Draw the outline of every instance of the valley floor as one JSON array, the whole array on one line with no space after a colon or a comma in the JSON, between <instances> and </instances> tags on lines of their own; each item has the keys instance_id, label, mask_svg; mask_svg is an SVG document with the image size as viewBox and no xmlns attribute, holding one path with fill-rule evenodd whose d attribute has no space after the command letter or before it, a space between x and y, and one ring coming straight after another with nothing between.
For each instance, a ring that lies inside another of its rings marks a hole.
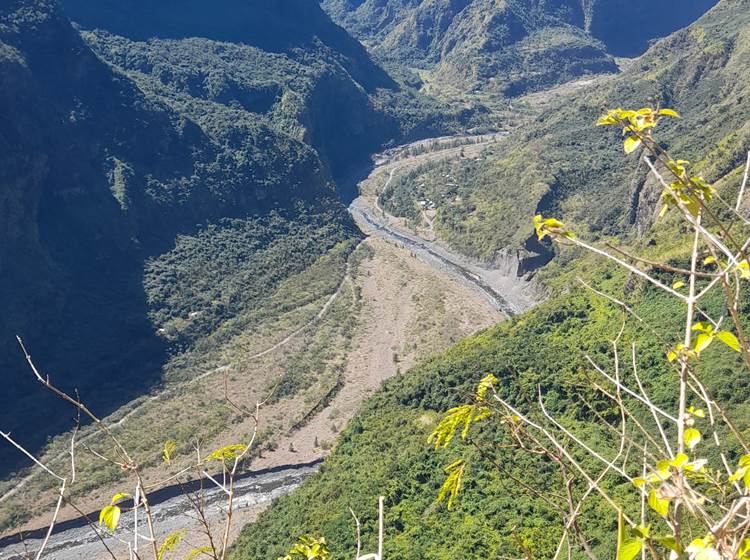
<instances>
[{"instance_id":1,"label":"valley floor","mask_svg":"<svg viewBox=\"0 0 750 560\"><path fill-rule=\"evenodd\" d=\"M263 410L262 428L279 433L252 464L253 470L290 466L271 476L250 477L240 488L240 507L234 520L234 538L244 524L253 520L275 495L292 489L315 468L304 466L327 455L339 431L355 415L363 401L380 387L384 380L507 316L499 302L507 297L514 312L534 303L530 291L523 289L523 281L466 261L430 240L404 230L381 212L378 218L372 194L397 169L416 162L402 157L397 164L384 159L361 185L363 196L356 200L352 211L367 237L351 257L347 271L335 293L319 300L316 306L285 321L285 334L278 333L273 344L242 354L235 350L235 361L188 382L190 388L174 389L174 395L161 402L158 394L116 420L120 425L149 417L149 407L167 407L179 394L184 406L223 396L222 376L229 380L232 399L248 405L261 395L257 387L251 386L261 370L282 378L284 364L313 344L328 343L332 346L325 358L327 365L340 372L336 379L323 373L311 386L312 399L283 398ZM59 558L85 557L91 560L110 557L96 540L81 538L87 527L54 534L51 543ZM159 506L160 511L171 512L156 529L163 536L178 528L176 522L190 529L186 541L197 547L203 544L196 522L186 514L187 505L178 497ZM105 484L80 497L77 507L93 513L122 487L116 484ZM250 431L248 422L238 422L221 431L205 448L212 448L235 442ZM49 521L49 513L33 517L21 530L43 529ZM0 550L1 558L20 558L26 548L21 543ZM353 331L348 338L335 329L350 318ZM149 482L164 476L156 466L145 475ZM76 512L65 508L60 521L77 518ZM114 550L126 548L111 537L107 542ZM31 538L25 544L33 551L40 543ZM222 514L218 507L213 510L217 525ZM443 150L440 157L453 157L451 150Z\"/></svg>"}]
</instances>

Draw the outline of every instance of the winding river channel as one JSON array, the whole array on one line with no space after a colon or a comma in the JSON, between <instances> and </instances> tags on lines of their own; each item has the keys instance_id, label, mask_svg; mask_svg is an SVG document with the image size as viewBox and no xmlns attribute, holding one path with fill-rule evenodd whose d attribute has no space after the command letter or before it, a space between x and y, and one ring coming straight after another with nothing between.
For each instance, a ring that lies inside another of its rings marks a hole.
<instances>
[{"instance_id":1,"label":"winding river channel","mask_svg":"<svg viewBox=\"0 0 750 560\"><path fill-rule=\"evenodd\" d=\"M538 298L529 283L516 276L512 260L506 266L492 267L471 261L437 241L426 239L400 225L398 219L385 213L377 202L377 192L367 192L363 185L383 187L384 177L391 181L398 169L431 160L454 157L461 151L446 141L444 149L440 149L439 140L437 149L417 156L405 156L411 147L424 145L431 140L404 146L374 157L374 166L367 179L360 183L360 195L350 203L349 212L365 235L375 235L402 246L443 273L449 274L484 297L505 316L510 317L532 306ZM292 491L319 468L320 460L309 463L279 466L263 470L242 473L235 486L237 508L260 510L276 498ZM96 529L98 511L88 515L58 523L47 545L44 557L59 560L95 559L101 557L102 539L114 549L122 549L123 542ZM186 486L174 485L149 494L159 534L165 534L195 522L190 505L183 494ZM26 560L29 551L38 550L46 534L48 527L0 538L0 560ZM209 516L221 517L225 494L216 487L204 491ZM131 512L123 514L118 533L132 534L133 520ZM472 139L476 150L481 150L484 145L498 141L497 136ZM198 482L187 483L188 491L196 491Z\"/></svg>"}]
</instances>

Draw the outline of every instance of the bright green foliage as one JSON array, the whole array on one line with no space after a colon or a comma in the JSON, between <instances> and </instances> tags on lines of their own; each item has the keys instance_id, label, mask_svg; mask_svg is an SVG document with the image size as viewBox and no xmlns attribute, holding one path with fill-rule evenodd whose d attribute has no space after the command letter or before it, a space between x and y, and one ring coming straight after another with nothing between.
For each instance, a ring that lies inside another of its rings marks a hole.
<instances>
[{"instance_id":1,"label":"bright green foliage","mask_svg":"<svg viewBox=\"0 0 750 560\"><path fill-rule=\"evenodd\" d=\"M695 338L693 350L697 356L709 347L714 340L718 340L736 352L740 352L740 345L736 336L732 333L728 331L715 331L713 326L708 323L702 323L700 322L693 325L692 330L699 333Z\"/></svg>"},{"instance_id":2,"label":"bright green foliage","mask_svg":"<svg viewBox=\"0 0 750 560\"><path fill-rule=\"evenodd\" d=\"M121 514L121 508L115 505L107 505L100 511L99 520L99 526L104 525L111 531L115 531L118 525Z\"/></svg>"},{"instance_id":3,"label":"bright green foliage","mask_svg":"<svg viewBox=\"0 0 750 560\"><path fill-rule=\"evenodd\" d=\"M118 493L112 497L110 505L105 506L100 512L99 517L99 526L104 525L111 531L115 531L118 525L121 514L121 509L118 504L124 500L131 498L131 495L126 493Z\"/></svg>"},{"instance_id":4,"label":"bright green foliage","mask_svg":"<svg viewBox=\"0 0 750 560\"><path fill-rule=\"evenodd\" d=\"M670 500L665 498L660 498L658 492L654 489L650 489L648 495L648 504L650 508L657 512L660 516L665 517L667 516L669 510Z\"/></svg>"},{"instance_id":5,"label":"bright green foliage","mask_svg":"<svg viewBox=\"0 0 750 560\"><path fill-rule=\"evenodd\" d=\"M163 560L168 552L174 551L185 535L186 531L182 530L171 533L167 536L163 542L158 550L157 556L157 560Z\"/></svg>"},{"instance_id":6,"label":"bright green foliage","mask_svg":"<svg viewBox=\"0 0 750 560\"><path fill-rule=\"evenodd\" d=\"M534 218L534 225L538 240L541 241L548 236L553 237L559 236L570 239L575 239L575 233L568 231L562 222L554 218L545 218L541 215L536 215Z\"/></svg>"},{"instance_id":7,"label":"bright green foliage","mask_svg":"<svg viewBox=\"0 0 750 560\"><path fill-rule=\"evenodd\" d=\"M618 514L618 530L617 537L616 560L632 560L638 556L643 546L643 539L640 535L632 534L634 532L628 529L624 521L622 513Z\"/></svg>"},{"instance_id":8,"label":"bright green foliage","mask_svg":"<svg viewBox=\"0 0 750 560\"><path fill-rule=\"evenodd\" d=\"M737 470L729 477L729 481L732 482L742 480L746 487L750 490L750 453L741 457L739 461Z\"/></svg>"},{"instance_id":9,"label":"bright green foliage","mask_svg":"<svg viewBox=\"0 0 750 560\"><path fill-rule=\"evenodd\" d=\"M448 446L459 429L461 434L461 439L466 439L472 424L485 419L489 416L490 410L485 404L487 393L495 386L497 379L493 374L489 374L478 384L475 396L475 404L459 406L449 410L427 440L430 444L434 442L435 449L444 448Z\"/></svg>"},{"instance_id":10,"label":"bright green foliage","mask_svg":"<svg viewBox=\"0 0 750 560\"><path fill-rule=\"evenodd\" d=\"M213 552L212 548L208 546L203 547L195 548L190 551L184 560L195 560L202 556L209 556Z\"/></svg>"},{"instance_id":11,"label":"bright green foliage","mask_svg":"<svg viewBox=\"0 0 750 560\"><path fill-rule=\"evenodd\" d=\"M213 461L219 461L224 462L233 460L246 452L247 446L243 444L231 444L218 449L217 449L205 457L204 460L208 462Z\"/></svg>"},{"instance_id":12,"label":"bright green foliage","mask_svg":"<svg viewBox=\"0 0 750 560\"><path fill-rule=\"evenodd\" d=\"M325 538L321 537L318 538L310 536L302 536L299 540L289 551L287 555L279 558L279 560L326 560L330 555Z\"/></svg>"},{"instance_id":13,"label":"bright green foliage","mask_svg":"<svg viewBox=\"0 0 750 560\"><path fill-rule=\"evenodd\" d=\"M626 137L624 143L624 149L626 154L630 154L643 144L644 133L656 127L661 117L670 117L679 118L679 114L673 110L667 109L656 110L649 108L644 108L637 111L618 109L611 110L604 116L598 119L597 126L618 126L622 127L623 133Z\"/></svg>"},{"instance_id":14,"label":"bright green foliage","mask_svg":"<svg viewBox=\"0 0 750 560\"><path fill-rule=\"evenodd\" d=\"M466 467L464 460L459 459L447 466L445 470L448 476L441 487L437 499L437 503L441 503L448 496L447 508L451 510L460 491Z\"/></svg>"},{"instance_id":15,"label":"bright green foliage","mask_svg":"<svg viewBox=\"0 0 750 560\"><path fill-rule=\"evenodd\" d=\"M695 428L690 428L685 430L684 437L684 442L687 448L692 450L697 444L701 442L702 437L701 433Z\"/></svg>"},{"instance_id":16,"label":"bright green foliage","mask_svg":"<svg viewBox=\"0 0 750 560\"><path fill-rule=\"evenodd\" d=\"M173 440L167 440L164 444L162 456L164 463L171 464L172 456L177 446L176 442Z\"/></svg>"}]
</instances>

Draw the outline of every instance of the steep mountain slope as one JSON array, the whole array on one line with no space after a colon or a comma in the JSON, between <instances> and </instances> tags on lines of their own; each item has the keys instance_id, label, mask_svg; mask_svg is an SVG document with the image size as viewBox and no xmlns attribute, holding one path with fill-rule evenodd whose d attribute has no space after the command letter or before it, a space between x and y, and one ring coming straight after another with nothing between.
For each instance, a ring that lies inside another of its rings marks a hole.
<instances>
[{"instance_id":1,"label":"steep mountain slope","mask_svg":"<svg viewBox=\"0 0 750 560\"><path fill-rule=\"evenodd\" d=\"M383 70L374 64L363 47L329 19L316 3L297 0L269 3L258 0L247 2L235 0L150 3L138 0L123 3L107 0L93 4L79 0L63 1L72 19L91 32L85 36L100 56L124 71L135 75L141 87L171 101L180 110L199 115L206 113L221 114L224 106L251 113L252 120L262 116L286 132L314 147L335 174L361 165L365 156L387 142L403 135L432 133L458 123L461 115L401 87ZM194 99L211 102L211 107ZM231 115L228 120L235 121L238 115Z\"/></svg>"},{"instance_id":2,"label":"steep mountain slope","mask_svg":"<svg viewBox=\"0 0 750 560\"><path fill-rule=\"evenodd\" d=\"M591 2L579 0L463 0L459 1L431 0L420 2L409 0L324 0L323 5L335 19L367 43L378 56L404 64L421 66L437 64L437 80L466 88L487 87L511 96L569 80L584 74L616 71L616 66L607 53L618 55L634 55L644 51L650 40L665 35L693 21L714 4L716 0L611 2ZM637 26L625 23L638 21Z\"/></svg>"},{"instance_id":3,"label":"steep mountain slope","mask_svg":"<svg viewBox=\"0 0 750 560\"><path fill-rule=\"evenodd\" d=\"M604 134L591 126L604 107L631 106L657 103L678 109L685 117L667 125L661 133L675 150L699 165L712 162L703 172L713 181L740 164L750 142L748 124L750 109L745 101L750 88L745 69L749 55L746 2L726 2L706 14L694 25L661 41L621 75L601 79L566 100L564 106L552 106L529 125L515 132L504 142L486 151L480 159L426 167L396 179L381 197L381 204L394 214L419 219L418 201L427 198L437 203L436 231L440 237L465 253L489 261L508 248L524 255L537 253L528 216L538 211L558 215L597 236L618 235L634 227L643 233L653 219L657 188L645 178L644 165L633 155L625 166L617 151L617 134ZM700 129L700 142L690 131Z\"/></svg>"},{"instance_id":4,"label":"steep mountain slope","mask_svg":"<svg viewBox=\"0 0 750 560\"><path fill-rule=\"evenodd\" d=\"M116 69L94 54L54 1L13 0L0 6L0 134L2 187L0 197L0 368L3 372L2 428L14 431L31 450L69 421L69 410L55 406L33 382L13 337L22 334L41 366L67 390L80 389L82 396L103 415L159 381L164 364L198 344L206 335L254 305L284 279L305 269L338 243L358 236L336 195L331 175L402 131L398 119L378 107L370 92L395 85L364 51L315 6L292 4L254 11L254 30L267 32L254 47L196 39L139 43L104 32L87 36L101 57L122 65ZM185 20L160 20L158 10L143 13L141 32L150 37L156 28L166 25L165 35L192 36L202 30L231 41L246 27L236 18L205 19L206 2L179 9ZM112 17L113 25L127 25L135 9L146 9L151 3L70 3L79 18ZM0 455L3 470L20 456L6 446ZM340 130L331 125L334 113L352 121ZM203 270L201 282L195 283L195 271ZM297 19L283 9L296 7Z\"/></svg>"},{"instance_id":5,"label":"steep mountain slope","mask_svg":"<svg viewBox=\"0 0 750 560\"><path fill-rule=\"evenodd\" d=\"M578 275L629 304L635 313L660 333L680 332L683 308L613 267L591 258L575 259L546 271L556 297L531 312L464 341L450 351L393 380L371 402L343 436L330 460L299 492L282 499L256 523L247 527L234 552L235 560L273 559L301 534L325 535L335 556L343 558L356 550L349 507L363 518L364 550L374 550L375 527L374 502L378 493L386 496L386 553L390 558L411 559L553 557L561 533L558 514L546 505L542 495L559 490L557 466L528 454L511 452L511 440L488 425L477 441L468 441L453 452L434 452L426 441L443 411L467 400L478 380L491 371L499 377L499 394L524 410L542 394L552 414L573 424L582 419L617 413L598 402L592 390L587 355L599 363L612 364L611 340L626 321L620 342L625 349L636 342L645 385L660 405L671 406L675 377L664 359L663 349L640 323L574 282ZM593 127L592 114L603 104L633 105L650 92L661 91L665 105L677 107L685 116L666 132L671 152L694 159L728 199L736 194L750 142L750 115L746 104L750 35L750 1L724 0L692 27L659 43L627 74L548 112L522 140L531 143L517 157L530 162L533 155L555 147L559 151L545 154L547 164L563 154L564 167L554 170L570 186L545 197L550 214L562 212L575 220L573 229L591 237L584 224L593 220L600 233L617 233L657 259L665 256L682 267L690 250L675 242L676 225L668 223L659 234L648 232L657 188L640 178L637 198L652 197L635 208L636 223L628 224L629 177L637 164L621 154L621 139ZM717 400L727 405L743 430L750 422L750 410L745 398L748 380L735 353L717 349L709 361L700 363L697 374ZM597 558L614 558L616 519L600 501L590 500L579 519ZM445 474L441 469L461 454L469 458L470 468L454 512L434 503ZM601 483L621 497L630 483L613 475ZM609 435L604 429L585 433L599 445L606 445ZM722 315L722 301L705 301L708 315ZM750 312L747 293L740 299L745 318ZM507 155L522 148L521 140L508 146ZM517 181L509 184L508 193L528 185ZM521 483L537 489L539 496L524 490ZM525 208L527 222L536 208ZM581 257L566 252L565 259Z\"/></svg>"},{"instance_id":6,"label":"steep mountain slope","mask_svg":"<svg viewBox=\"0 0 750 560\"><path fill-rule=\"evenodd\" d=\"M535 1L514 2L429 0L421 3L395 2L380 3L366 2L359 5L330 1L326 8L355 33L360 33L376 52L389 59L412 65L437 64L437 80L467 88L489 86L507 95L516 95L526 91L569 80L582 74L617 71L614 62L605 52L604 46L568 21L567 13L562 13L559 6L547 6Z\"/></svg>"}]
</instances>

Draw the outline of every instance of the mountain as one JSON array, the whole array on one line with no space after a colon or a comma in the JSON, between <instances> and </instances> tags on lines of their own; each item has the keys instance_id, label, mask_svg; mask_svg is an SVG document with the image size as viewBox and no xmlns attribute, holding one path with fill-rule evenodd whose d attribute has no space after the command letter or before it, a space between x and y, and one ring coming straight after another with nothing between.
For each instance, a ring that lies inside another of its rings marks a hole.
<instances>
[{"instance_id":1,"label":"mountain","mask_svg":"<svg viewBox=\"0 0 750 560\"><path fill-rule=\"evenodd\" d=\"M634 229L643 234L653 221L659 188L646 178L645 164L622 165L615 134L604 134L591 126L604 107L639 106L658 103L681 111L683 118L666 125L660 134L673 148L692 161L712 162L705 171L707 179L716 180L737 166L747 152L749 111L746 100L750 86L744 72L748 55L746 32L747 18L731 1L711 10L693 25L659 42L621 74L600 78L566 98L564 106L554 104L480 157L422 167L398 178L381 196L381 205L397 215L419 220L418 201L427 198L437 203L435 229L440 238L466 254L491 263L507 251L520 256L519 275L529 272L543 248L537 246L528 217L538 212L553 214L596 237L622 235ZM700 142L688 131L701 129ZM446 173L454 179L446 182ZM736 12L733 20L727 14Z\"/></svg>"},{"instance_id":2,"label":"mountain","mask_svg":"<svg viewBox=\"0 0 750 560\"><path fill-rule=\"evenodd\" d=\"M617 67L611 55L630 56L643 52L651 39L665 35L693 21L714 4L716 0L609 2L593 2L582 0L324 0L322 4L332 17L366 43L380 57L410 66L426 67L435 66L435 79L438 83L456 85L463 89L485 88L512 96L571 80L582 75L615 72ZM630 26L625 21L639 23Z\"/></svg>"},{"instance_id":3,"label":"mountain","mask_svg":"<svg viewBox=\"0 0 750 560\"><path fill-rule=\"evenodd\" d=\"M304 1L266 2L99 2L11 0L0 5L0 306L0 361L4 390L0 400L2 430L13 430L29 449L38 449L48 436L70 425L69 410L56 404L35 384L13 337L22 335L41 368L69 392L75 389L101 414L107 414L162 381L165 370L188 377L212 366L207 337L221 327L237 330L247 326L237 318L260 305L282 281L302 272L330 250L359 236L340 200L334 179L359 165L374 150L403 136L458 126L469 110L450 111L396 84L345 31L333 24L316 4ZM18 463L18 452L3 447L0 457L2 470Z\"/></svg>"},{"instance_id":4,"label":"mountain","mask_svg":"<svg viewBox=\"0 0 750 560\"><path fill-rule=\"evenodd\" d=\"M578 284L577 277L620 299L659 334L681 332L684 307L613 265L570 251L552 261L544 273L552 298L534 310L463 341L445 353L390 381L368 404L344 434L319 474L308 480L299 491L280 499L255 523L246 527L234 550L234 560L274 559L302 534L323 535L331 545L333 557L348 557L356 548L350 507L362 520L363 550L373 550L377 533L374 503L378 494L386 495L386 556L404 559L554 557L562 531L558 514L547 505L544 494L560 491L558 466L531 453L516 453L506 432L490 425L478 428L479 437L437 453L426 439L446 410L468 400L479 380L490 371L497 376L500 395L525 412L542 395L552 415L586 431L583 437L604 446L612 438L605 428L591 427L591 417L617 418L618 412L592 388L587 355L597 363L612 364L611 341L622 327L621 348L636 344L644 383L661 407L672 407L677 378L664 359L664 350L641 323ZM513 162L501 201L529 184L519 180L523 162L543 161L536 170L558 178L557 189L541 189L545 214L565 217L582 237L619 238L654 258L685 267L691 248L676 241L679 224L667 220L656 232L649 229L660 190L638 168L635 156L624 156L619 132L594 128L594 115L607 106L639 107L650 93L660 92L663 106L676 107L684 116L659 132L672 153L692 160L727 200L736 195L750 143L750 115L747 105L750 38L750 1L724 0L692 26L656 44L623 75L594 84L586 91L552 105L525 133L509 141L500 158L492 155L483 165L504 171ZM696 374L743 427L748 424L747 375L736 352L717 349L709 361L700 361ZM617 521L602 500L590 499L578 520L596 557L613 559ZM460 456L466 457L469 466L454 511L435 503L445 475L443 468ZM633 487L618 476L608 476L600 484L618 498ZM723 314L723 301L705 301L707 315ZM535 210L533 203L519 210L518 224L529 222ZM750 315L750 298L742 296L740 314ZM583 454L586 467L602 470ZM488 218L486 228L505 225Z\"/></svg>"}]
</instances>

